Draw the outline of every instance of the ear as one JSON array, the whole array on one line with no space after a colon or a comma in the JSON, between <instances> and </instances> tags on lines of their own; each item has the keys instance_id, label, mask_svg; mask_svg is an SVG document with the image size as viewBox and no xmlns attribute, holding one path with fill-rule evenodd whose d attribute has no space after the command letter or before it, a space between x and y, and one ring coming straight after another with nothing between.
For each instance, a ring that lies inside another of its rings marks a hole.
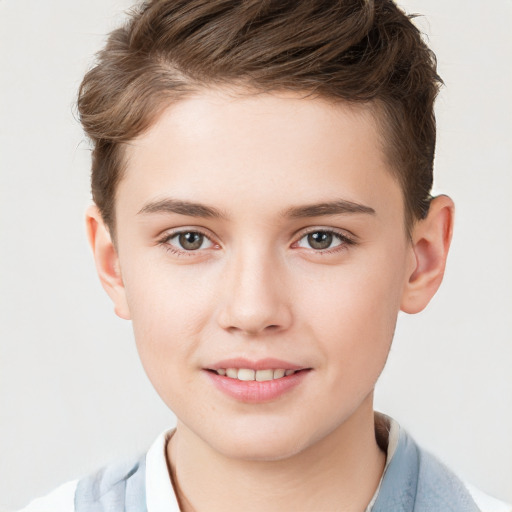
<instances>
[{"instance_id":1,"label":"ear","mask_svg":"<svg viewBox=\"0 0 512 512\"><path fill-rule=\"evenodd\" d=\"M102 285L114 304L115 313L121 318L126 319L130 319L130 315L124 286L121 274L118 255L110 234L109 230L103 221L101 214L96 206L94 205L88 208L86 212L86 226L89 242L92 249L98 275Z\"/></svg>"},{"instance_id":2,"label":"ear","mask_svg":"<svg viewBox=\"0 0 512 512\"><path fill-rule=\"evenodd\" d=\"M448 197L443 195L434 198L431 202L428 214L426 218L417 222L412 232L412 249L415 259L415 264L404 289L401 305L401 310L407 313L417 313L423 310L437 291L442 281L453 230L454 212L454 202Z\"/></svg>"}]
</instances>

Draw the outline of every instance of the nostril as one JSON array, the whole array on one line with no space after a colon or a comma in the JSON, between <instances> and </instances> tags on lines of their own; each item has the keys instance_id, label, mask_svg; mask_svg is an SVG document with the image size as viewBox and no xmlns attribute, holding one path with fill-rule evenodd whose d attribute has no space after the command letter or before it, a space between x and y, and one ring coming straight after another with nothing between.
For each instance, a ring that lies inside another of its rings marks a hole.
<instances>
[{"instance_id":1,"label":"nostril","mask_svg":"<svg viewBox=\"0 0 512 512\"><path fill-rule=\"evenodd\" d=\"M233 334L242 333L251 336L262 334L275 334L288 328L292 321L292 316L287 304L274 302L267 302L256 297L241 298L233 296L219 307L217 322L225 330Z\"/></svg>"}]
</instances>

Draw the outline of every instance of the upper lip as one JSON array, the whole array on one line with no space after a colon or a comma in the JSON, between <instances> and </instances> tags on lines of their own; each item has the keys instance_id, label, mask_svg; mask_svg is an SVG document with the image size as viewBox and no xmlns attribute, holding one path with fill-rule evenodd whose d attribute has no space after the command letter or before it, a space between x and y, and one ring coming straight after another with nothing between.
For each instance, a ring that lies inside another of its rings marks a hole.
<instances>
[{"instance_id":1,"label":"upper lip","mask_svg":"<svg viewBox=\"0 0 512 512\"><path fill-rule=\"evenodd\" d=\"M219 361L207 367L207 369L216 370L220 369L235 368L251 369L257 371L257 370L272 369L297 370L305 369L306 367L298 365L282 360L274 358L267 358L255 360L251 360L244 358L232 358Z\"/></svg>"}]
</instances>

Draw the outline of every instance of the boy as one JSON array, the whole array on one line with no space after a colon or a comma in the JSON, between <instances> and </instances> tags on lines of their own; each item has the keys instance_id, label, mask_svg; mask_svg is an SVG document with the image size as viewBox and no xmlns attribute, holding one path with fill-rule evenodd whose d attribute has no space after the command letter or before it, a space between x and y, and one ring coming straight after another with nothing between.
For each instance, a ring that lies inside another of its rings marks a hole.
<instances>
[{"instance_id":1,"label":"boy","mask_svg":"<svg viewBox=\"0 0 512 512\"><path fill-rule=\"evenodd\" d=\"M453 203L448 197L430 198L435 137L433 105L439 82L433 57L406 16L390 2L183 1L145 3L127 26L113 33L95 68L84 78L79 99L80 118L94 145L92 184L95 205L87 213L88 231L100 278L120 317L132 320L140 356L154 388L178 417L177 429L159 439L145 456L126 466L114 465L86 479L69 484L29 510L261 510L479 510L458 478L421 450L393 420L373 413L373 388L387 358L398 311L421 312L441 283L452 231Z\"/></svg>"}]
</instances>

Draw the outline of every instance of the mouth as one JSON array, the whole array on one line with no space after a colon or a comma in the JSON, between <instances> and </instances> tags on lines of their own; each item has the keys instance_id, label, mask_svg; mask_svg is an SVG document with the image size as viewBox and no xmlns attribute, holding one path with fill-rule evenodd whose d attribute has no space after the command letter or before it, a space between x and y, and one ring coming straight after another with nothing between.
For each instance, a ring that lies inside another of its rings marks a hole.
<instances>
[{"instance_id":1,"label":"mouth","mask_svg":"<svg viewBox=\"0 0 512 512\"><path fill-rule=\"evenodd\" d=\"M217 368L208 370L217 374L217 375L224 376L228 378L246 382L253 381L262 382L275 380L284 378L302 370L284 369L285 368L277 369L264 369L256 370L248 368Z\"/></svg>"},{"instance_id":2,"label":"mouth","mask_svg":"<svg viewBox=\"0 0 512 512\"><path fill-rule=\"evenodd\" d=\"M277 399L296 388L305 380L307 375L312 371L312 367L303 367L275 359L268 359L252 362L245 359L232 359L217 363L211 367L204 369L215 387L228 396L242 402L251 403L269 402Z\"/></svg>"}]
</instances>

